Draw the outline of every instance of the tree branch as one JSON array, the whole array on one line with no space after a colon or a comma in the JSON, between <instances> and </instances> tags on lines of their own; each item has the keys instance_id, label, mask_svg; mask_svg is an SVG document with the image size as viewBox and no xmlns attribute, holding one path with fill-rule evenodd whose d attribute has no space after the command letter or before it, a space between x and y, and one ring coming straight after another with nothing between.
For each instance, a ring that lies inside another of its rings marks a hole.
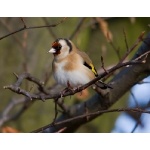
<instances>
[{"instance_id":1,"label":"tree branch","mask_svg":"<svg viewBox=\"0 0 150 150\"><path fill-rule=\"evenodd\" d=\"M10 114L10 112L15 106L25 102L25 100L24 98L20 99L19 100L17 99L18 100L12 99L6 107L2 112L0 116L0 127L6 122L13 119L16 115L17 114L14 115Z\"/></svg>"},{"instance_id":2,"label":"tree branch","mask_svg":"<svg viewBox=\"0 0 150 150\"><path fill-rule=\"evenodd\" d=\"M73 32L69 38L70 40L74 39L72 38L76 36L75 35L79 32L79 30L81 27L86 18L84 17L82 18L81 18L78 24Z\"/></svg>"},{"instance_id":3,"label":"tree branch","mask_svg":"<svg viewBox=\"0 0 150 150\"><path fill-rule=\"evenodd\" d=\"M22 17L21 20L23 23L23 27L16 30L12 32L1 37L0 36L0 40L1 40L7 37L22 31L24 30L33 29L41 28L50 27L55 27L60 24L64 22L66 19L66 17L65 17L57 23L49 25L35 26L33 26L27 27Z\"/></svg>"},{"instance_id":4,"label":"tree branch","mask_svg":"<svg viewBox=\"0 0 150 150\"><path fill-rule=\"evenodd\" d=\"M127 51L125 55L124 54L124 58L123 56L122 58L119 62L118 64L122 63L126 58L135 48L142 40L143 42L143 38L145 31L143 31L135 42L131 48L127 49ZM126 40L125 39L125 41L126 41ZM128 46L127 45L127 47L128 47Z\"/></svg>"},{"instance_id":5,"label":"tree branch","mask_svg":"<svg viewBox=\"0 0 150 150\"><path fill-rule=\"evenodd\" d=\"M63 125L66 130L68 128L64 125L67 123L72 124L74 122L79 120L80 119L84 119L88 117L88 116L91 117L97 116L105 113L116 112L132 112L145 113L150 114L150 111L139 108L119 108L119 109L103 110L97 111L92 113L88 113L78 116L74 117L58 122L57 122L54 124L50 124L48 125L33 131L32 132L32 133L43 132L47 129L54 126L56 127L60 125ZM57 132L60 130L56 131Z\"/></svg>"},{"instance_id":6,"label":"tree branch","mask_svg":"<svg viewBox=\"0 0 150 150\"><path fill-rule=\"evenodd\" d=\"M134 85L146 77L150 74L150 53L149 55L150 49L150 32L147 38L143 41L145 41L140 47L136 53L132 60L137 58L141 55L147 52L148 52L148 56L146 58L145 63L137 65L131 65L123 69L112 79L110 83L113 87L113 89L105 90L105 94L101 95L97 93L92 97L88 100L86 102L86 107L89 113L93 113L97 111L101 111L106 110L110 107L116 102ZM72 106L69 110L69 114L62 114L56 121L55 125L53 126L49 126L41 131L42 132L56 132L65 127L66 127L65 133L66 132L72 132L78 128L80 126L92 120L98 116L102 114L102 113L94 115L95 116L89 116L88 120L85 118L79 118L76 120L72 120L72 122L66 122L65 121L66 119L70 119L76 117L78 117L85 114L85 102L84 102ZM105 73L102 74L102 75L95 79L95 80L99 79L105 75ZM64 124L59 124L59 122L65 122ZM118 67L118 64L117 66L114 67ZM111 68L109 71L110 72Z\"/></svg>"},{"instance_id":7,"label":"tree branch","mask_svg":"<svg viewBox=\"0 0 150 150\"><path fill-rule=\"evenodd\" d=\"M98 76L98 77L94 79L88 83L73 90L70 90L66 92L62 95L61 92L53 93L49 93L44 87L44 85L40 80L33 77L28 73L24 73L19 76L18 75L18 79L15 84L5 86L2 88L7 89L8 89L16 93L21 94L27 97L31 100L40 100L53 99L57 99L59 98L68 96L73 95L76 93L80 92L93 84L99 80L107 75L108 75L118 69L122 67L131 65L140 64L144 62L138 61L133 60L133 61L123 63L115 66ZM22 84L24 78L35 83L39 86L39 90L43 93L40 94L39 92L38 94L34 93L30 93L30 92L23 89L19 86Z\"/></svg>"}]
</instances>

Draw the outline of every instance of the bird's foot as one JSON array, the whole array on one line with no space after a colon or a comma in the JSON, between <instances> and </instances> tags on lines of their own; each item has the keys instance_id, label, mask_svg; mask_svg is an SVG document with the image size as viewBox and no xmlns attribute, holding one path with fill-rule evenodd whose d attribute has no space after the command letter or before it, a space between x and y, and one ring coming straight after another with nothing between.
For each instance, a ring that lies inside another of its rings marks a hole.
<instances>
[{"instance_id":1,"label":"bird's foot","mask_svg":"<svg viewBox=\"0 0 150 150\"><path fill-rule=\"evenodd\" d=\"M61 97L61 99L68 90L68 87L67 87L60 92Z\"/></svg>"},{"instance_id":2,"label":"bird's foot","mask_svg":"<svg viewBox=\"0 0 150 150\"><path fill-rule=\"evenodd\" d=\"M71 91L73 94L76 89L70 87L66 87L65 89L60 92L61 96L61 99L63 97L66 92Z\"/></svg>"},{"instance_id":3,"label":"bird's foot","mask_svg":"<svg viewBox=\"0 0 150 150\"><path fill-rule=\"evenodd\" d=\"M112 89L113 89L111 86L105 83L100 80L99 81L95 83L95 85L102 89L109 89L107 88Z\"/></svg>"},{"instance_id":4,"label":"bird's foot","mask_svg":"<svg viewBox=\"0 0 150 150\"><path fill-rule=\"evenodd\" d=\"M66 87L65 89L60 92L61 96L61 99L63 97L65 93L70 91L70 92L74 93L77 89L78 92L80 90L80 86L79 86L75 88L70 87ZM82 91L80 91L80 97L82 95Z\"/></svg>"},{"instance_id":5,"label":"bird's foot","mask_svg":"<svg viewBox=\"0 0 150 150\"><path fill-rule=\"evenodd\" d=\"M75 90L79 91L81 86L77 86L74 90L75 92ZM82 89L80 92L80 97L82 94Z\"/></svg>"}]
</instances>

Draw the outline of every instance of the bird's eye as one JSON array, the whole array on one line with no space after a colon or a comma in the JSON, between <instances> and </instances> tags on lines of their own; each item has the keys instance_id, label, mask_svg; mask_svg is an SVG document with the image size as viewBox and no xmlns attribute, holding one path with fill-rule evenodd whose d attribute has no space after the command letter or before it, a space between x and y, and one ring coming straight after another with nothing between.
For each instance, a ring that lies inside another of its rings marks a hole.
<instances>
[{"instance_id":1,"label":"bird's eye","mask_svg":"<svg viewBox=\"0 0 150 150\"><path fill-rule=\"evenodd\" d=\"M59 50L60 50L62 46L60 45L58 45L56 49Z\"/></svg>"},{"instance_id":2,"label":"bird's eye","mask_svg":"<svg viewBox=\"0 0 150 150\"><path fill-rule=\"evenodd\" d=\"M59 50L60 50L62 46L57 42L54 42L52 45L52 47L58 51Z\"/></svg>"}]
</instances>

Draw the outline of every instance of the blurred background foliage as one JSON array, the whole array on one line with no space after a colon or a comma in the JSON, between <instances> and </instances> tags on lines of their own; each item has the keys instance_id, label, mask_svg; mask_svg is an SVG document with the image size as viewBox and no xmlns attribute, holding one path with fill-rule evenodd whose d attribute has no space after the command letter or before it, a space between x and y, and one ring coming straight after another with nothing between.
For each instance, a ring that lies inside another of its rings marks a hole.
<instances>
[{"instance_id":1,"label":"blurred background foliage","mask_svg":"<svg viewBox=\"0 0 150 150\"><path fill-rule=\"evenodd\" d=\"M75 17L71 18L68 18L62 23L55 27L47 28L25 30L17 33L1 40L0 41L0 109L0 113L2 113L8 103L13 99L19 99L24 97L8 90L3 89L3 86L14 83L16 79L13 73L21 74L24 72L28 72L35 77L43 81L47 78L48 80L46 87L52 86L55 82L52 76L51 65L53 57L51 54L47 53L51 46L51 44L55 39L60 37L69 38L76 44L78 48L86 52L90 56L98 71L100 71L101 65L101 55L104 59L104 63L106 68L116 64L118 60L115 50L119 50L121 57L127 50L125 42L124 31L126 36L129 48L134 42L142 31L149 31L150 18L79 18ZM29 132L48 124L53 120L54 114L54 105L53 100L46 100L45 102L39 101L35 101L33 105L26 110L20 117L12 121L7 122L2 126L4 127L8 126L16 129L20 132ZM115 121L119 113L107 113L90 122L80 127L76 132L111 132ZM0 18L0 37L5 35L24 26L20 18ZM23 18L27 26L39 26L47 24L54 24L60 21L63 18ZM65 104L71 105L87 99L95 93L92 89L87 89L82 96L78 94L69 98L65 98ZM128 92L112 107L115 108L125 107L128 96ZM37 89L28 82L24 82L23 87L28 90L32 87L31 91L35 91ZM16 112L20 106L17 106L12 112ZM81 27L75 32L77 25Z\"/></svg>"}]
</instances>

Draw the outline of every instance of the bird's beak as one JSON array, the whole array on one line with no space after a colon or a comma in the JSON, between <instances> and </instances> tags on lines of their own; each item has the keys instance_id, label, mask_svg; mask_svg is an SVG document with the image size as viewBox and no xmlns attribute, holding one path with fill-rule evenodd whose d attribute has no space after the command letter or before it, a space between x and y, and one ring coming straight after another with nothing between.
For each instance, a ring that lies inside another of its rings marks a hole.
<instances>
[{"instance_id":1,"label":"bird's beak","mask_svg":"<svg viewBox=\"0 0 150 150\"><path fill-rule=\"evenodd\" d=\"M53 48L52 48L47 52L52 53L56 53L56 50Z\"/></svg>"}]
</instances>

